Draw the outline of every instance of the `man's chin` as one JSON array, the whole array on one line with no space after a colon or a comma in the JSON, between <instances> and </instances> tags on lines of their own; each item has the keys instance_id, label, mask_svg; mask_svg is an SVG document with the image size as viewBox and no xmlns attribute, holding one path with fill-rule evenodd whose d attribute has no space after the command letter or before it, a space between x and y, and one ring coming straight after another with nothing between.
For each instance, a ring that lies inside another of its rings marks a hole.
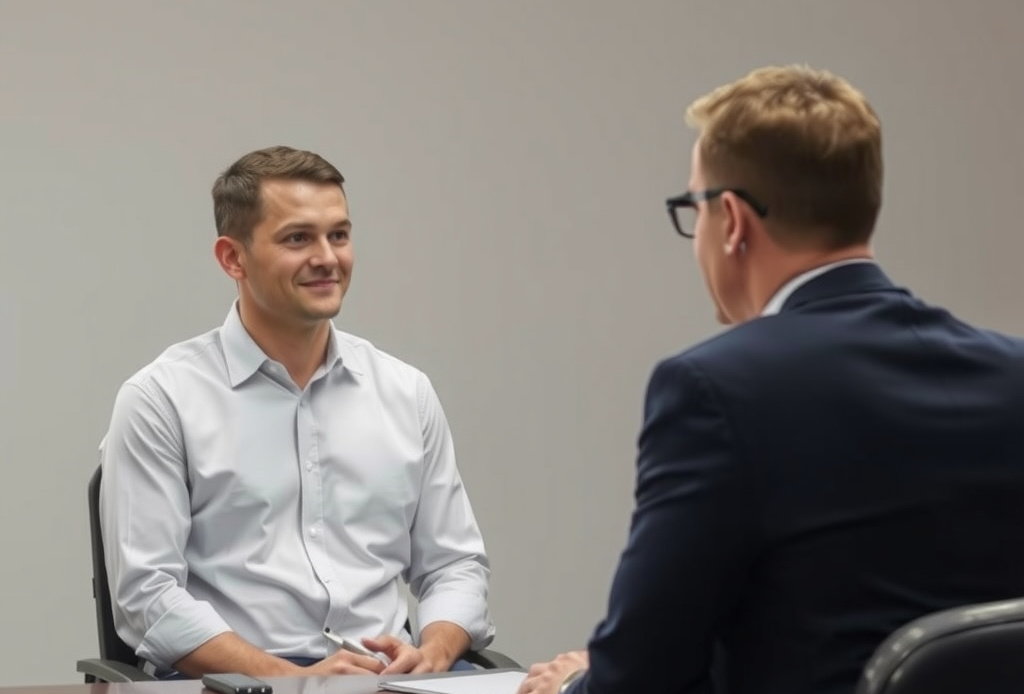
<instances>
[{"instance_id":1,"label":"man's chin","mask_svg":"<svg viewBox=\"0 0 1024 694\"><path fill-rule=\"evenodd\" d=\"M340 313L341 307L341 301L336 304L325 306L309 306L305 311L307 318L313 321L330 320L334 318Z\"/></svg>"}]
</instances>

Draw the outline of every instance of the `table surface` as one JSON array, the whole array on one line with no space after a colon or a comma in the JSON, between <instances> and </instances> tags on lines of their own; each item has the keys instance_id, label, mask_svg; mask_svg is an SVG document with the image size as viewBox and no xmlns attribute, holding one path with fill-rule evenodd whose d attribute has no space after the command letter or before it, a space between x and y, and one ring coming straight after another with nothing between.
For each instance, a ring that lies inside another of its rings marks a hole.
<instances>
[{"instance_id":1,"label":"table surface","mask_svg":"<svg viewBox=\"0 0 1024 694\"><path fill-rule=\"evenodd\" d=\"M201 694L212 694L211 690L206 690L200 680L173 680L110 684L106 683L57 685L43 685L0 687L0 694ZM273 686L273 694L372 694L378 691L378 677L371 675L349 675L329 677L309 677L261 678ZM387 679L423 679L437 677L455 677L477 675L486 671L470 671L432 675L417 675L395 676ZM516 669L490 670L485 672L524 671Z\"/></svg>"}]
</instances>

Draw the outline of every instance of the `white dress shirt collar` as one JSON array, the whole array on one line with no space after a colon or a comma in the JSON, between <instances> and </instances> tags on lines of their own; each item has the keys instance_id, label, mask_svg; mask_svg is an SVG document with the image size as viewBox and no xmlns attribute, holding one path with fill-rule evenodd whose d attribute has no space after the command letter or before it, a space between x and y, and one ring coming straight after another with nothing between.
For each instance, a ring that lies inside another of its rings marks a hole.
<instances>
[{"instance_id":1,"label":"white dress shirt collar","mask_svg":"<svg viewBox=\"0 0 1024 694\"><path fill-rule=\"evenodd\" d=\"M272 361L253 339L241 322L237 299L233 304L225 320L221 333L224 346L224 351L230 382L233 388L246 381L261 368L265 362ZM361 373L352 350L346 350L340 342L332 325L329 334L326 358L322 368L317 373L329 372L340 362L347 369L356 375Z\"/></svg>"},{"instance_id":2,"label":"white dress shirt collar","mask_svg":"<svg viewBox=\"0 0 1024 694\"><path fill-rule=\"evenodd\" d=\"M873 263L873 259L865 258L853 258L829 263L804 272L785 283L771 298L766 304L760 315L765 316L775 315L780 312L785 302L797 289L813 279L833 269L846 265L860 263Z\"/></svg>"}]
</instances>

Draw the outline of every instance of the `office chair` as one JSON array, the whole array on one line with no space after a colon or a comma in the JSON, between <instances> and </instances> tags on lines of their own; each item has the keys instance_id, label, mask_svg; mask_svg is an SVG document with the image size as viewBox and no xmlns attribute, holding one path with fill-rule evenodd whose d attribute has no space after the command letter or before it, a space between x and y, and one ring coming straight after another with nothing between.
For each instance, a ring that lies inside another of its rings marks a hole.
<instances>
[{"instance_id":1,"label":"office chair","mask_svg":"<svg viewBox=\"0 0 1024 694\"><path fill-rule=\"evenodd\" d=\"M963 606L923 616L898 629L878 647L864 668L855 694L1018 694L1024 691L1024 599Z\"/></svg>"},{"instance_id":2,"label":"office chair","mask_svg":"<svg viewBox=\"0 0 1024 694\"><path fill-rule=\"evenodd\" d=\"M100 658L84 659L77 661L77 671L84 674L86 683L147 681L157 679L142 670L140 661L132 648L122 641L115 630L111 597L104 556L104 549L100 525L99 498L102 469L98 466L88 483L88 502L93 574L92 584L97 618L97 628ZM519 664L503 653L489 649L464 653L463 658L478 667L486 669L505 668L520 668ZM410 628L407 620L406 629Z\"/></svg>"},{"instance_id":3,"label":"office chair","mask_svg":"<svg viewBox=\"0 0 1024 694\"><path fill-rule=\"evenodd\" d=\"M77 671L84 674L86 683L98 682L127 682L152 680L157 679L140 668L140 661L132 648L122 641L115 630L111 598L104 557L104 549L100 525L99 499L101 476L101 468L97 467L88 484L88 501L92 564L93 572L92 585L95 604L100 658L82 659L77 662Z\"/></svg>"}]
</instances>

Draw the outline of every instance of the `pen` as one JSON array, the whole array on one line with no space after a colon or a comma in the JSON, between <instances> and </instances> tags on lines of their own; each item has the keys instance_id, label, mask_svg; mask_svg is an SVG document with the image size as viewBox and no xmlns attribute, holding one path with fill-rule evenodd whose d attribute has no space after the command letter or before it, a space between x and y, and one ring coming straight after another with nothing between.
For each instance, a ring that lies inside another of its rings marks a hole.
<instances>
[{"instance_id":1,"label":"pen","mask_svg":"<svg viewBox=\"0 0 1024 694\"><path fill-rule=\"evenodd\" d=\"M375 658L386 666L390 665L391 661L389 657L383 653L371 651L355 641L339 636L330 631L330 627L325 627L323 631L324 636L336 643L342 649L355 654Z\"/></svg>"}]
</instances>

